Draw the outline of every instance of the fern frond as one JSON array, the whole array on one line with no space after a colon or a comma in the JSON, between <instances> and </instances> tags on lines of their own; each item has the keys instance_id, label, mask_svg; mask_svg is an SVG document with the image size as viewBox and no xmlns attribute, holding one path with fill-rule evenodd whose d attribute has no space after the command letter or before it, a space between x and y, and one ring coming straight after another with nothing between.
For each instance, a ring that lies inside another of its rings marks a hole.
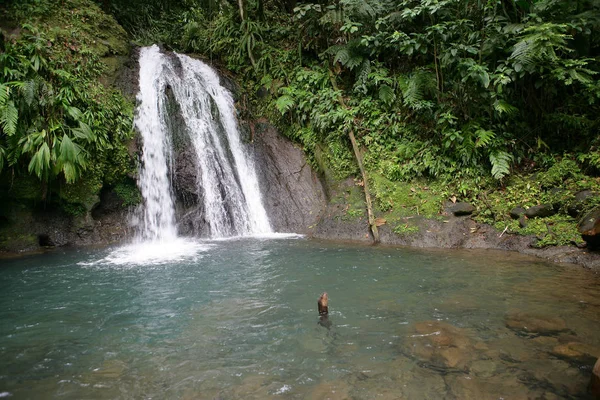
<instances>
[{"instance_id":1,"label":"fern frond","mask_svg":"<svg viewBox=\"0 0 600 400\"><path fill-rule=\"evenodd\" d=\"M22 83L24 84L19 88L25 101L28 106L31 106L34 100L37 86L35 80L30 80Z\"/></svg>"},{"instance_id":2,"label":"fern frond","mask_svg":"<svg viewBox=\"0 0 600 400\"><path fill-rule=\"evenodd\" d=\"M369 59L364 59L360 65L360 67L357 72L357 82L364 85L367 81L368 80L368 76L371 70L371 64Z\"/></svg>"},{"instance_id":3,"label":"fern frond","mask_svg":"<svg viewBox=\"0 0 600 400\"><path fill-rule=\"evenodd\" d=\"M8 101L0 110L0 124L2 127L2 129L6 135L11 136L15 134L16 132L18 121L18 111L15 106L13 101Z\"/></svg>"},{"instance_id":4,"label":"fern frond","mask_svg":"<svg viewBox=\"0 0 600 400\"><path fill-rule=\"evenodd\" d=\"M280 113L283 115L294 107L295 103L293 98L287 95L282 95L284 96L280 96L276 101L275 104Z\"/></svg>"},{"instance_id":5,"label":"fern frond","mask_svg":"<svg viewBox=\"0 0 600 400\"><path fill-rule=\"evenodd\" d=\"M343 5L344 9L348 14L361 18L375 18L378 14L382 12L383 8L383 4L379 1L367 0L342 0L340 3Z\"/></svg>"},{"instance_id":6,"label":"fern frond","mask_svg":"<svg viewBox=\"0 0 600 400\"><path fill-rule=\"evenodd\" d=\"M396 96L393 89L390 86L386 85L382 85L379 89L379 98L384 104L389 105L395 100Z\"/></svg>"},{"instance_id":7,"label":"fern frond","mask_svg":"<svg viewBox=\"0 0 600 400\"><path fill-rule=\"evenodd\" d=\"M10 88L8 85L2 84L0 82L0 107L7 102L10 97Z\"/></svg>"},{"instance_id":8,"label":"fern frond","mask_svg":"<svg viewBox=\"0 0 600 400\"><path fill-rule=\"evenodd\" d=\"M510 173L510 164L513 159L513 155L503 151L497 150L490 153L489 158L492 168L491 172L493 177L499 180L501 179Z\"/></svg>"},{"instance_id":9,"label":"fern frond","mask_svg":"<svg viewBox=\"0 0 600 400\"><path fill-rule=\"evenodd\" d=\"M496 135L493 131L482 129L478 129L475 133L476 139L475 143L475 147L486 147L492 142Z\"/></svg>"},{"instance_id":10,"label":"fern frond","mask_svg":"<svg viewBox=\"0 0 600 400\"><path fill-rule=\"evenodd\" d=\"M350 58L350 53L348 49L344 46L336 46L337 50L335 54L333 62L338 62L345 66L346 66L351 57Z\"/></svg>"},{"instance_id":11,"label":"fern frond","mask_svg":"<svg viewBox=\"0 0 600 400\"><path fill-rule=\"evenodd\" d=\"M405 75L401 76L398 82L403 96L403 100L405 105L416 110L425 108L429 108L433 105L425 99L427 95L433 93L436 89L436 83L435 78L431 72L423 70L419 70L407 76Z\"/></svg>"},{"instance_id":12,"label":"fern frond","mask_svg":"<svg viewBox=\"0 0 600 400\"><path fill-rule=\"evenodd\" d=\"M503 100L498 99L494 102L493 106L495 111L500 115L505 114L508 116L512 116L514 115L518 112L518 108L511 105L505 101Z\"/></svg>"},{"instance_id":13,"label":"fern frond","mask_svg":"<svg viewBox=\"0 0 600 400\"><path fill-rule=\"evenodd\" d=\"M509 58L517 64L525 66L530 66L542 60L554 61L558 58L555 52L558 50L566 52L573 51L567 47L567 40L572 37L564 33L567 29L567 26L563 24L545 23L531 26L524 29L519 41L514 45L513 52Z\"/></svg>"}]
</instances>

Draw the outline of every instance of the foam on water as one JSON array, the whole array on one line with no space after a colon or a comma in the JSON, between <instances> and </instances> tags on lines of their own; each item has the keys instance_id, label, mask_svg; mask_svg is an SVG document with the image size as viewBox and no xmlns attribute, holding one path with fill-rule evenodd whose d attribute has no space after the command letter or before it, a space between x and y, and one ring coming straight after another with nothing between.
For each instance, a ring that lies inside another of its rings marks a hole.
<instances>
[{"instance_id":1,"label":"foam on water","mask_svg":"<svg viewBox=\"0 0 600 400\"><path fill-rule=\"evenodd\" d=\"M196 240L184 238L177 238L169 240L160 240L139 242L120 247L114 250L108 255L102 259L90 262L80 262L79 265L96 266L151 266L167 264L184 261L194 261L200 258L204 252L211 248L211 244L206 243Z\"/></svg>"}]
</instances>

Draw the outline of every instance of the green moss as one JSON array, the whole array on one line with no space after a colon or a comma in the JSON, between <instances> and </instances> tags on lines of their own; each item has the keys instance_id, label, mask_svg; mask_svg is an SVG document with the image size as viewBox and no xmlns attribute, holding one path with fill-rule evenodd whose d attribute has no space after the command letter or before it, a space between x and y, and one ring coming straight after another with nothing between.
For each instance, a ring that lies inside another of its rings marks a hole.
<instances>
[{"instance_id":1,"label":"green moss","mask_svg":"<svg viewBox=\"0 0 600 400\"><path fill-rule=\"evenodd\" d=\"M38 246L38 239L36 235L30 234L20 234L12 232L6 231L1 233L0 234L0 249L4 249L10 251L16 249L29 249Z\"/></svg>"},{"instance_id":2,"label":"green moss","mask_svg":"<svg viewBox=\"0 0 600 400\"><path fill-rule=\"evenodd\" d=\"M1 174L0 189L2 192L1 198L17 198L29 202L39 202L42 198L42 184L38 179L30 175L22 175L14 176L10 174Z\"/></svg>"},{"instance_id":3,"label":"green moss","mask_svg":"<svg viewBox=\"0 0 600 400\"><path fill-rule=\"evenodd\" d=\"M394 182L376 173L370 173L372 193L375 199L375 203L378 211L385 214L388 220L398 220L404 217L418 215L430 218L440 213L443 198L439 185L434 183L430 184L425 181L401 182Z\"/></svg>"},{"instance_id":4,"label":"green moss","mask_svg":"<svg viewBox=\"0 0 600 400\"><path fill-rule=\"evenodd\" d=\"M79 215L79 211L73 213L72 211L82 209L86 211L91 211L94 206L99 203L99 194L102 187L102 183L99 177L95 176L86 176L76 183L74 184L66 184L62 186L59 191L59 195L61 200L61 205L63 209L72 215Z\"/></svg>"},{"instance_id":5,"label":"green moss","mask_svg":"<svg viewBox=\"0 0 600 400\"><path fill-rule=\"evenodd\" d=\"M138 187L133 182L129 181L125 181L116 185L114 189L115 192L123 202L123 206L134 206L140 204L142 200L142 197Z\"/></svg>"},{"instance_id":6,"label":"green moss","mask_svg":"<svg viewBox=\"0 0 600 400\"><path fill-rule=\"evenodd\" d=\"M397 234L398 235L404 236L411 235L415 234L419 232L419 228L416 226L412 225L408 222L407 222L403 224L402 223L395 226L393 230L393 232Z\"/></svg>"},{"instance_id":7,"label":"green moss","mask_svg":"<svg viewBox=\"0 0 600 400\"><path fill-rule=\"evenodd\" d=\"M534 247L541 247L576 244L582 244L583 241L576 227L576 220L567 216L558 214L550 217L529 219L525 228L521 228L517 220L499 221L494 224L495 228L503 232L505 228L508 233L524 235L534 235L538 240Z\"/></svg>"},{"instance_id":8,"label":"green moss","mask_svg":"<svg viewBox=\"0 0 600 400\"><path fill-rule=\"evenodd\" d=\"M568 158L564 158L557 162L546 171L539 173L537 178L540 184L543 188L550 188L563 186L571 180L579 180L584 177L579 167L575 161Z\"/></svg>"}]
</instances>

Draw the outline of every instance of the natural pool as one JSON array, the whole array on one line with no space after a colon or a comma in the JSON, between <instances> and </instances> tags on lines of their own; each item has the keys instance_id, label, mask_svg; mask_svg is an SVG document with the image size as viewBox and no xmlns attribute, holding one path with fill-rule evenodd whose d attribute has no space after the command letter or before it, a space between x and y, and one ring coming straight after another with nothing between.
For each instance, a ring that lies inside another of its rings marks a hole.
<instances>
[{"instance_id":1,"label":"natural pool","mask_svg":"<svg viewBox=\"0 0 600 400\"><path fill-rule=\"evenodd\" d=\"M582 268L556 265L510 253L486 251L456 251L420 250L327 243L297 238L188 242L172 250L165 244L104 250L82 249L0 261L0 395L12 398L127 399L131 398L190 399L298 399L527 399L589 398L587 387L594 359L600 346L600 277ZM319 321L315 302L322 291L330 293L329 320ZM171 261L160 260L162 253L171 255Z\"/></svg>"}]
</instances>

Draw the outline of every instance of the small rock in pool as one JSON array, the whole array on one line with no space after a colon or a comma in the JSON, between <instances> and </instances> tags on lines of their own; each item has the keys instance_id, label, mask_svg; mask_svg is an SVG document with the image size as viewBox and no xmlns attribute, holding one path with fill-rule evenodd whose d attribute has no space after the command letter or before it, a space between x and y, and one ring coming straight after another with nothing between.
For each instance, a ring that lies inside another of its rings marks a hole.
<instances>
[{"instance_id":1,"label":"small rock in pool","mask_svg":"<svg viewBox=\"0 0 600 400\"><path fill-rule=\"evenodd\" d=\"M540 316L536 316L520 312L516 312L514 313L510 313L506 318L506 326L514 331L533 334L545 335L549 335L568 330L565 321L558 317Z\"/></svg>"}]
</instances>

